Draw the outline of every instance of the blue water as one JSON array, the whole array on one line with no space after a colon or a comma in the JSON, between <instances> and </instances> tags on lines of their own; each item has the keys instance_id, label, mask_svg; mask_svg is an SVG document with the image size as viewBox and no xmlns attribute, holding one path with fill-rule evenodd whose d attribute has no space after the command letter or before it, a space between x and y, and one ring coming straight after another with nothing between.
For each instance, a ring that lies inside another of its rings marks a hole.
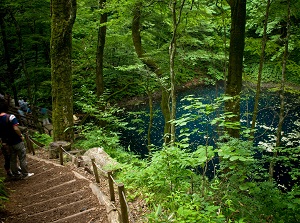
<instances>
[{"instance_id":1,"label":"blue water","mask_svg":"<svg viewBox=\"0 0 300 223\"><path fill-rule=\"evenodd\" d=\"M139 131L135 131L135 130L123 132L122 136L122 140L123 144L126 148L130 146L130 149L138 154L142 155L148 153L147 146L147 134L149 119L149 105L139 105L130 111L138 111L143 113L135 116L128 117L129 126L139 129ZM214 87L210 87L193 89L184 91L177 94L177 102L176 118L180 117L186 112L184 109L185 104L182 100L185 96L189 95L193 95L196 97L203 97L203 102L208 103L213 102L214 98L215 98L221 94L223 90L218 93L215 92ZM163 139L164 119L160 107L159 102L155 102L153 108L154 106L154 115L153 124L151 132L151 143L157 147L161 147L163 143ZM203 137L196 137L196 133L191 138L190 142L191 144L191 148L205 142L204 141ZM202 128L198 123L189 123L184 127L191 129ZM134 118L138 118L142 121L138 123L134 122ZM181 128L176 128L176 134L179 134Z\"/></svg>"},{"instance_id":2,"label":"blue water","mask_svg":"<svg viewBox=\"0 0 300 223\"><path fill-rule=\"evenodd\" d=\"M275 134L278 122L280 103L278 93L266 92L266 91L262 93L259 103L259 112L257 118L258 127L255 136L255 145L257 145L261 142L272 142L272 135ZM140 113L128 117L129 126L137 129L135 130L126 131L122 133L122 145L138 154L143 155L147 154L147 132L149 120L149 105L139 105L130 111L137 111ZM211 115L203 117L203 119L188 123L184 127L191 131L194 130L198 130L190 136L190 149L192 150L198 146L208 144L214 146L218 136L216 127L209 124L212 119L216 117L216 114L223 111L216 111ZM223 94L224 90L222 86L204 86L177 93L177 104L176 117L178 118L182 117L185 113L190 112L193 114L197 113L197 110L190 110L188 111L183 108L190 104L182 99L188 95L192 95L197 98L201 98L201 101L206 104L213 103L215 99ZM286 104L286 115L283 127L284 136L294 130L300 131L300 127L295 125L294 122L299 119L300 109L300 102L298 97L290 94L285 96ZM153 125L151 133L151 143L159 148L163 145L163 136L164 120L160 109L159 102L155 102L154 107L155 113L153 121ZM251 115L254 105L254 92L247 91L247 89L244 89L242 94L241 107L241 121L243 127L251 127L252 115ZM182 128L176 127L176 134L178 137ZM139 122L135 121L138 117Z\"/></svg>"}]
</instances>

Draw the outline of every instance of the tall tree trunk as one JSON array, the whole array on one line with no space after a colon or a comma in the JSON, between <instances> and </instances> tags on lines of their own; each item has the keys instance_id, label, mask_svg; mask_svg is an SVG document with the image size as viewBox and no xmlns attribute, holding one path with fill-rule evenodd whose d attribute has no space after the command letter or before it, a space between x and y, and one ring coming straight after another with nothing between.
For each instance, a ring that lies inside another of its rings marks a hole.
<instances>
[{"instance_id":1,"label":"tall tree trunk","mask_svg":"<svg viewBox=\"0 0 300 223\"><path fill-rule=\"evenodd\" d=\"M175 75L174 66L175 62L176 46L176 35L177 27L176 8L177 0L173 0L173 1L170 5L172 15L173 27L173 33L169 48L170 66L170 80L171 90L170 94L171 98L171 106L170 121L174 121L176 117L176 104L175 85ZM174 145L175 141L175 126L174 122L170 122L170 143Z\"/></svg>"},{"instance_id":2,"label":"tall tree trunk","mask_svg":"<svg viewBox=\"0 0 300 223\"><path fill-rule=\"evenodd\" d=\"M36 127L39 132L39 133L43 133L43 128L38 119L38 112L33 102L33 98L31 88L31 81L30 75L27 69L26 64L23 47L23 42L22 38L21 29L17 21L11 11L10 14L10 15L15 26L19 44L20 56L21 58L22 68L26 78L27 88L27 94L29 101L30 106L31 104L31 108L33 116L34 122L36 123Z\"/></svg>"},{"instance_id":3,"label":"tall tree trunk","mask_svg":"<svg viewBox=\"0 0 300 223\"><path fill-rule=\"evenodd\" d=\"M160 106L161 106L162 113L164 117L164 137L163 135L164 140L164 144L169 144L171 139L170 137L171 133L171 127L170 120L171 116L170 103L170 93L166 86L162 86L161 89L162 94Z\"/></svg>"},{"instance_id":4,"label":"tall tree trunk","mask_svg":"<svg viewBox=\"0 0 300 223\"><path fill-rule=\"evenodd\" d=\"M240 94L242 86L242 80L243 58L245 35L246 13L246 0L227 0L230 6L231 10L231 24L230 39L229 60L228 75L226 85L226 95L231 96L232 100L226 101L225 106L225 111L233 114L234 116L232 118L228 118L227 121L238 124L235 128L228 127L226 128L228 132L231 137L239 138L240 128L239 130L240 118Z\"/></svg>"},{"instance_id":5,"label":"tall tree trunk","mask_svg":"<svg viewBox=\"0 0 300 223\"><path fill-rule=\"evenodd\" d=\"M26 64L24 56L23 47L23 42L22 38L21 29L18 23L18 22L11 11L10 12L10 16L12 20L16 30L16 34L18 39L19 49L19 51L21 59L22 68L25 75L27 87L27 95L30 105L32 100L31 87L31 83L28 71L27 72Z\"/></svg>"},{"instance_id":6,"label":"tall tree trunk","mask_svg":"<svg viewBox=\"0 0 300 223\"><path fill-rule=\"evenodd\" d=\"M251 131L252 129L251 135L253 139L256 122L258 111L258 107L260 95L261 87L261 79L264 62L264 58L266 45L267 39L267 29L269 13L270 4L270 0L268 0L267 3L265 17L264 25L263 30L263 35L262 42L260 59L258 75L257 80L256 92L255 99L254 108L253 113Z\"/></svg>"},{"instance_id":7,"label":"tall tree trunk","mask_svg":"<svg viewBox=\"0 0 300 223\"><path fill-rule=\"evenodd\" d=\"M8 81L7 81L6 85L12 90L15 102L15 105L18 106L17 94L17 90L15 84L14 85L15 77L14 70L12 66L11 61L10 55L8 42L7 40L6 27L4 19L5 15L5 13L1 12L0 15L0 23L2 38L4 50L4 57L6 61L7 69L7 77L6 77Z\"/></svg>"},{"instance_id":8,"label":"tall tree trunk","mask_svg":"<svg viewBox=\"0 0 300 223\"><path fill-rule=\"evenodd\" d=\"M280 147L281 143L282 134L282 130L285 114L285 95L284 97L285 89L286 68L286 65L288 57L288 48L290 33L290 0L288 0L287 3L288 4L287 9L287 22L286 26L287 32L285 39L285 46L282 63L282 74L281 78L280 95L280 103L279 122L277 127L276 138L276 149L273 154L273 161L270 162L269 173L269 180L272 181L273 179L274 172L274 168L276 164L276 159L278 155L278 147Z\"/></svg>"},{"instance_id":9,"label":"tall tree trunk","mask_svg":"<svg viewBox=\"0 0 300 223\"><path fill-rule=\"evenodd\" d=\"M227 57L227 32L226 25L225 14L225 10L223 9L223 5L222 5L221 6L223 11L222 14L223 31L223 34L224 38L223 36L224 52L224 63L223 67L224 75L224 91L226 91L227 71L227 60L228 62ZM221 5L222 3L222 2L221 0Z\"/></svg>"},{"instance_id":10,"label":"tall tree trunk","mask_svg":"<svg viewBox=\"0 0 300 223\"><path fill-rule=\"evenodd\" d=\"M97 96L100 97L104 92L104 87L103 70L104 50L105 46L106 34L106 27L105 23L107 22L107 13L102 13L100 17L100 24L98 32L97 52L96 55L96 80ZM99 3L99 5L100 9L104 9L106 1L107 0L100 0Z\"/></svg>"},{"instance_id":11,"label":"tall tree trunk","mask_svg":"<svg viewBox=\"0 0 300 223\"><path fill-rule=\"evenodd\" d=\"M52 111L53 133L54 141L62 140L71 142L74 140L73 123L73 102L72 79L72 63L71 59L72 45L72 30L76 15L76 0L51 0L51 43L50 41L51 49L51 70L52 92Z\"/></svg>"},{"instance_id":12,"label":"tall tree trunk","mask_svg":"<svg viewBox=\"0 0 300 223\"><path fill-rule=\"evenodd\" d=\"M217 0L216 6L220 9L222 16L223 33L223 37L224 55L223 67L224 79L224 90L226 90L226 86L227 72L227 39L226 35L227 31L226 24L226 13L223 7L223 1L220 1L221 6L218 6L218 2Z\"/></svg>"},{"instance_id":13,"label":"tall tree trunk","mask_svg":"<svg viewBox=\"0 0 300 223\"><path fill-rule=\"evenodd\" d=\"M173 1L170 6L171 11L172 15L173 27L173 33L169 48L170 64L170 74L171 94L170 92L171 100L171 107L170 120L173 121L176 119L176 103L175 84L175 72L174 68L175 66L176 46L177 33L178 27L180 23L182 10L185 3L185 0L182 1L179 9L178 18L177 17L176 4L177 6L177 0L173 0ZM175 123L171 121L170 128L170 143L173 144L175 143Z\"/></svg>"},{"instance_id":14,"label":"tall tree trunk","mask_svg":"<svg viewBox=\"0 0 300 223\"><path fill-rule=\"evenodd\" d=\"M133 12L132 29L132 37L134 46L138 57L152 72L156 74L157 78L162 78L163 74L161 70L156 63L156 62L151 59L146 57L144 53L141 41L140 28L140 24L141 12L142 4L143 3L139 2L135 5ZM161 108L164 118L165 123L164 126L164 141L165 143L169 143L170 139L170 114L169 99L170 93L167 89L169 88L167 87L162 85L161 88L162 95L161 104Z\"/></svg>"},{"instance_id":15,"label":"tall tree trunk","mask_svg":"<svg viewBox=\"0 0 300 223\"><path fill-rule=\"evenodd\" d=\"M153 99L152 92L148 92L149 109L149 121L147 135L147 146L149 154L151 153L152 149L151 136L151 132L153 124L153 119L154 115L153 108Z\"/></svg>"}]
</instances>

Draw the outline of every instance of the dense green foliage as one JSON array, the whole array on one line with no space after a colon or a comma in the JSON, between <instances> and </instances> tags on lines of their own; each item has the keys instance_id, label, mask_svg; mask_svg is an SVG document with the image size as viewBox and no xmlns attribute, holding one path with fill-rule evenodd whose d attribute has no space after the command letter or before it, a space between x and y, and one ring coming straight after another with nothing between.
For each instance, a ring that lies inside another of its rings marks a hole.
<instances>
[{"instance_id":1,"label":"dense green foliage","mask_svg":"<svg viewBox=\"0 0 300 223\"><path fill-rule=\"evenodd\" d=\"M190 113L180 118L176 121L178 127L181 126L182 131L177 144L173 147L164 147L157 151L152 153L149 158L139 162L116 157L122 164L122 172L118 175L128 188L129 197L142 195L149 204L152 211L147 217L149 222L299 222L299 214L297 210L300 206L299 174L298 160L299 154L299 131L295 131L285 141L286 148L281 148L280 155L276 160L292 170L290 174L295 184L288 189L274 181L268 181L268 165L270 157L265 151L267 146L253 147L251 140L244 141L236 139L224 138L217 139L217 146L199 145L195 151L190 151L189 137L194 133L201 135L207 139L212 137L212 132L206 131L223 118L210 119L212 113L218 109L222 100L218 99L212 104L203 104L200 99L187 98L192 103L185 107ZM187 124L196 119L203 120L200 116L205 116L208 121L204 123L207 127L186 131ZM265 154L260 159L254 158L257 153ZM195 115L192 110L199 111Z\"/></svg>"},{"instance_id":2,"label":"dense green foliage","mask_svg":"<svg viewBox=\"0 0 300 223\"><path fill-rule=\"evenodd\" d=\"M18 96L29 99L27 93L28 82L27 82L24 69L22 66L22 59L20 54L23 53L25 58L27 71L29 75L30 83L30 87L33 93L33 98L31 100L41 105L48 104L51 102L51 82L49 50L50 40L50 20L49 13L50 1L36 1L1 1L0 6L0 10L1 16L4 20L4 27L1 27L2 32L5 28L10 62L10 67L8 67L7 60L5 56L3 35L2 34L0 44L2 49L0 52L1 80L0 91L13 95L12 86L16 86L17 90ZM18 27L19 25L23 45L21 47L18 35ZM8 73L11 68L12 74ZM16 23L13 22L15 18Z\"/></svg>"},{"instance_id":3,"label":"dense green foliage","mask_svg":"<svg viewBox=\"0 0 300 223\"><path fill-rule=\"evenodd\" d=\"M108 1L104 10L98 10L97 1L82 1L78 2L77 18L73 29L73 78L75 101L80 99L76 96L81 94L81 86L85 85L90 91L95 91L95 63L98 25L100 14L104 11L108 13L107 34L104 59L104 71L105 87L109 93L114 95L110 99L118 100L119 98L128 97L138 94L145 94L146 82L154 78L146 75L148 71L137 58L132 44L131 33L131 16L135 1ZM11 83L16 84L18 96L28 97L26 90L28 86L21 63L20 51L24 52L27 70L30 76L30 86L33 92L33 102L51 108L50 64L49 51L50 31L49 2L35 1L18 2L2 1L0 7L5 26L13 76L9 76L4 50L1 50L1 84L0 90L12 94ZM227 51L229 44L230 9L225 1L186 1L178 32L176 66L176 79L178 86L196 77L201 76L200 80L209 83L224 79L224 72L228 55ZM171 36L171 17L167 2L145 3L142 12L142 40L147 56L157 61L159 66L168 78L168 48ZM277 1L271 4L268 28L268 38L263 78L265 82L276 81L280 79L283 44L282 40L285 36L285 30L284 26L286 20L285 1ZM265 7L265 2L252 1L247 6L246 42L245 49L244 72L245 80L254 80L257 74L260 52L263 20ZM292 19L292 31L290 41L288 66L287 73L288 81L299 84L299 26L298 1L292 1L291 7ZM13 15L21 29L23 44L21 49L18 41L16 28L12 19ZM4 45L2 36L0 44Z\"/></svg>"},{"instance_id":4,"label":"dense green foliage","mask_svg":"<svg viewBox=\"0 0 300 223\"><path fill-rule=\"evenodd\" d=\"M229 98L220 97L210 104L203 103L201 98L188 97L184 99L190 103L184 108L189 112L175 121L177 126L182 130L177 143L171 147L156 148L146 159L140 159L135 155L124 150L120 145L119 135L105 128L95 128L95 123L100 121L117 119L113 110L110 115L94 117L80 134L81 138L76 146L80 148L89 148L101 145L109 155L118 161L120 166L116 166L118 181L125 183L127 191L127 199L131 201L141 197L147 202L149 211L142 221L147 222L281 222L299 222L300 190L298 183L300 179L298 158L300 153L299 142L299 130L296 129L283 139L283 146L280 150L280 155L275 159L286 167L292 169L289 173L293 181L293 186L286 188L275 181L269 181L268 165L271 156L264 152L272 146L272 141L267 144L262 144L258 147L254 147L249 139L245 141L225 137L213 138L212 133L209 129L232 124L224 122L225 118L221 116L216 118L213 114L222 107L222 103ZM197 146L196 150L190 150L190 138L192 134L196 134L207 139L212 139L217 142L216 148L207 144ZM187 129L187 124L196 120L205 120L203 128ZM244 129L243 134L245 138L250 137L248 129ZM133 122L139 123L139 114L136 114L137 120L133 119ZM260 159L254 158L257 153L262 154ZM93 105L89 104L87 109L93 111ZM126 123L119 122L122 128L126 127ZM94 110L91 114L98 114Z\"/></svg>"},{"instance_id":5,"label":"dense green foliage","mask_svg":"<svg viewBox=\"0 0 300 223\"><path fill-rule=\"evenodd\" d=\"M74 107L75 113L82 115L82 122L74 127L77 138L74 147L86 150L92 147L102 146L114 158L120 162L119 180L125 183L130 200L140 196L146 200L150 211L146 217L149 222L295 222L299 222L300 199L299 146L299 130L296 129L284 139L281 148L274 148L272 140L255 148L248 139L250 130L246 128L241 130L246 141L228 138L225 134L223 127L238 127L239 123L232 123L224 121L233 114L224 113L214 119L212 114L223 107L223 102L229 98L219 98L211 104L203 104L201 98L185 98L191 104L186 106L187 114L174 122L181 133L173 146L160 145L144 160L129 152L130 148L123 148L120 144L120 130L126 129L126 123L121 117L123 110L113 104L137 95L143 95L157 91L162 86L166 88L169 76L169 44L172 37L172 19L168 1L118 0L107 1L106 7L100 11L98 1L85 0L78 2L77 16L73 29L73 51L72 55ZM51 109L50 36L50 2L34 0L19 1L1 0L0 5L1 26L0 49L0 91L19 97L29 97L28 88L32 93L29 99L32 104ZM177 52L175 64L176 82L177 86L181 86L188 82L214 84L225 79L227 68L230 26L230 8L225 0L212 1L196 0L186 0L177 33ZM282 64L287 17L285 0L278 0L271 3L267 34L267 43L263 73L263 82L279 82L281 78ZM247 1L247 14L243 80L255 82L258 73L263 25L266 1ZM291 0L291 34L289 42L289 55L287 63L287 82L300 84L300 42L299 15L300 1ZM96 88L95 82L97 35L100 15L104 12L108 13L107 32L104 59L104 71L105 93L98 99L95 94ZM145 66L137 56L133 46L131 30L133 8L138 1L142 2L141 23L142 42L146 57L155 61L161 70L163 75L159 78ZM272 160L283 164L292 171L289 173L294 183L289 189L280 188L275 181L268 181L268 164L272 159L263 152L270 148L279 153ZM198 146L196 150L191 150L190 134L198 134L205 138L214 140L217 146L213 147L207 143ZM204 129L187 129L187 123L204 118ZM214 127L223 138L213 138L207 130ZM49 137L36 135L34 139L49 144ZM218 162L214 163L214 171L209 173L208 164L215 161L218 157ZM260 160L254 159L255 151L263 154ZM132 118L132 122L139 123L138 119Z\"/></svg>"}]
</instances>

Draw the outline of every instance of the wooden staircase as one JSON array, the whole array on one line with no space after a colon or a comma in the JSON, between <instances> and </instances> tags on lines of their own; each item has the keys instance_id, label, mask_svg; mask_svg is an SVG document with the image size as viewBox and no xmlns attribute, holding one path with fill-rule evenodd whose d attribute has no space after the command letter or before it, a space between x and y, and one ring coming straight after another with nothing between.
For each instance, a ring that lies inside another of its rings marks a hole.
<instances>
[{"instance_id":1,"label":"wooden staircase","mask_svg":"<svg viewBox=\"0 0 300 223\"><path fill-rule=\"evenodd\" d=\"M29 171L34 173L34 175L23 180L5 182L5 186L9 189L10 193L9 201L6 205L6 209L11 211L5 222L14 223L40 223L44 222L51 223L109 223L105 206L100 203L96 195L92 193L91 184L92 182L87 179L67 166L62 166L58 164L29 155L28 156L28 167Z\"/></svg>"}]
</instances>

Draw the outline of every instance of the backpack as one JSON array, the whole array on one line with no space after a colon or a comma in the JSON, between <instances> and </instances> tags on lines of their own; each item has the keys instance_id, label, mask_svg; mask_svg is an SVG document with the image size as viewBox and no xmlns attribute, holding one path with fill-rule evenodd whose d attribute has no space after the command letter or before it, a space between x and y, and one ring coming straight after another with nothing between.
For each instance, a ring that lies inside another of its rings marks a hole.
<instances>
[{"instance_id":1,"label":"backpack","mask_svg":"<svg viewBox=\"0 0 300 223\"><path fill-rule=\"evenodd\" d=\"M5 123L8 125L6 126L10 129L5 129L2 133L1 131L2 135L0 135L0 137L2 141L2 143L6 143L10 141L10 137L14 130L13 129L12 125L10 125L11 122L9 120L11 116L10 114L6 114Z\"/></svg>"}]
</instances>

